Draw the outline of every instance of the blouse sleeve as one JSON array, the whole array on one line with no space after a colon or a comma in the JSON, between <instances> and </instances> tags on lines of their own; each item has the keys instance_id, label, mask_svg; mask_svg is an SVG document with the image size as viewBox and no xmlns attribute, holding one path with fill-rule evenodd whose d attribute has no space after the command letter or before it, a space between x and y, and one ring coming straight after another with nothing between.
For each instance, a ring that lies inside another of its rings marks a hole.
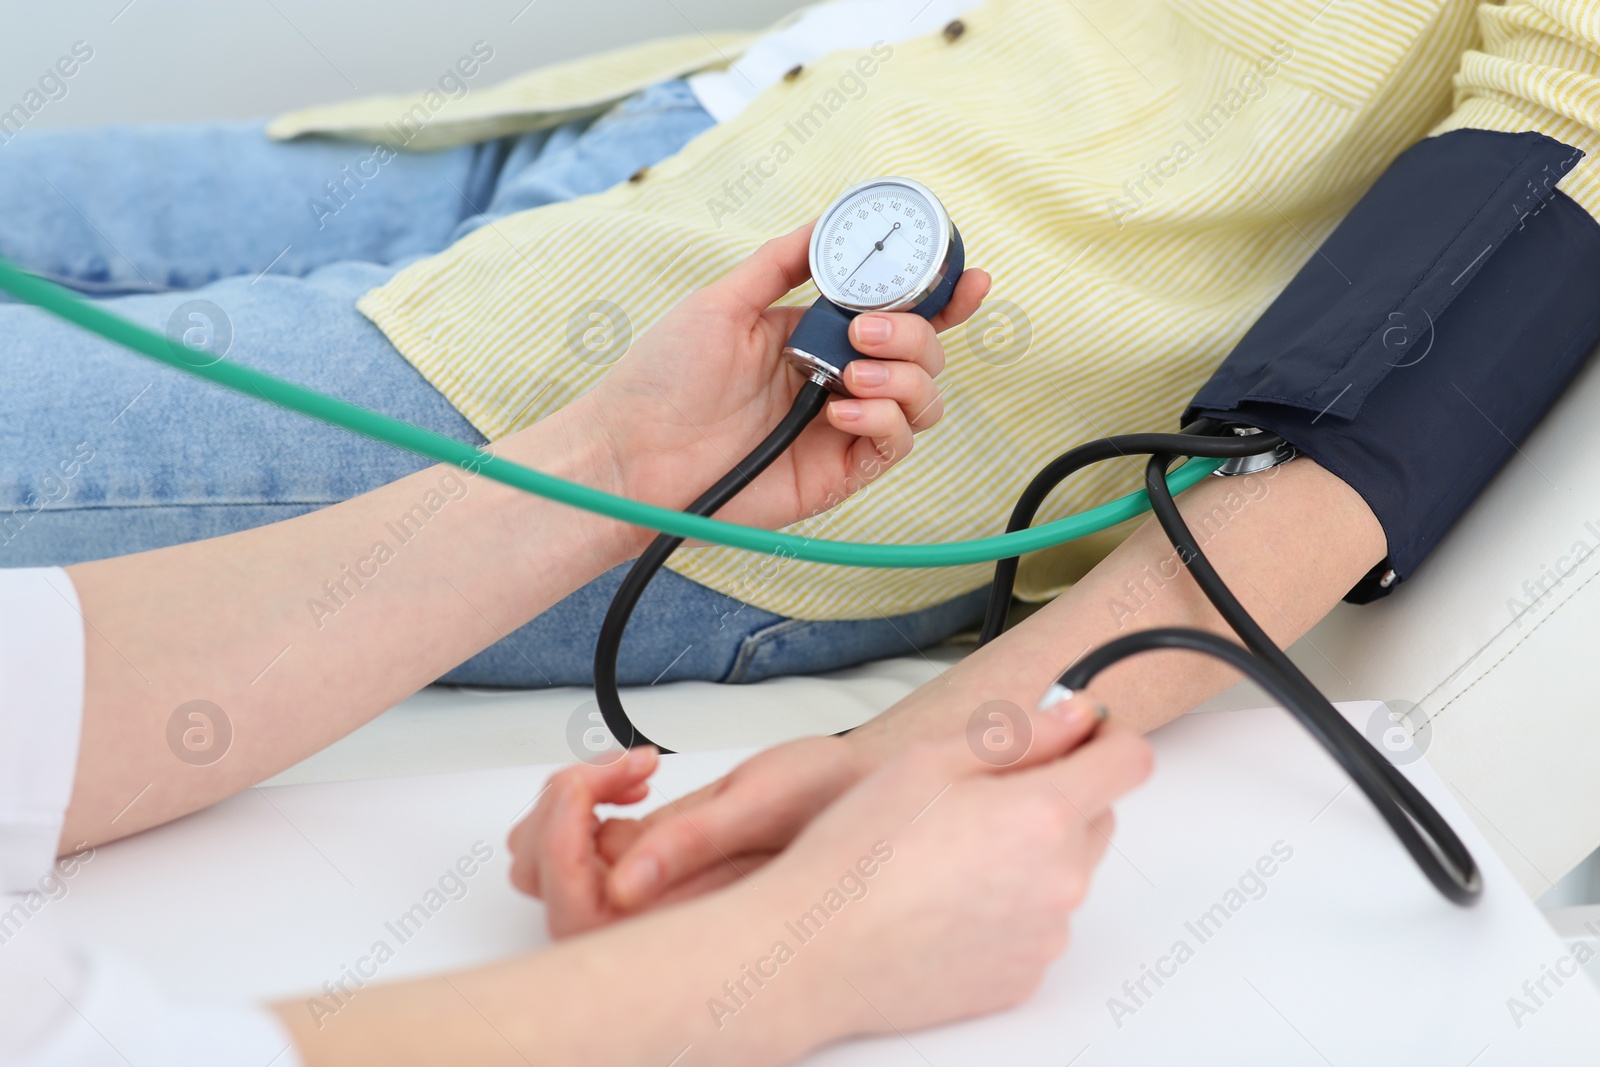
<instances>
[{"instance_id":1,"label":"blouse sleeve","mask_svg":"<svg viewBox=\"0 0 1600 1067\"><path fill-rule=\"evenodd\" d=\"M1186 414L1274 431L1354 488L1372 509L1387 536L1388 556L1346 598L1360 603L1387 594L1419 566L1559 398L1600 340L1600 0L1533 0L1481 7L1481 48L1465 52L1458 66L1455 109L1428 137L1396 158L1196 394Z\"/></svg>"}]
</instances>

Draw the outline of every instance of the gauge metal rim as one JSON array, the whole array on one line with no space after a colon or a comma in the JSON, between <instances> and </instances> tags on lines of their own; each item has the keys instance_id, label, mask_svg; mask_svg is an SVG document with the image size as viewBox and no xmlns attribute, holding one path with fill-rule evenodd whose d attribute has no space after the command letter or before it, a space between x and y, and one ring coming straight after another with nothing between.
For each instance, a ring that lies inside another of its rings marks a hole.
<instances>
[{"instance_id":1,"label":"gauge metal rim","mask_svg":"<svg viewBox=\"0 0 1600 1067\"><path fill-rule=\"evenodd\" d=\"M822 295L839 307L858 312L892 312L906 310L916 307L939 287L948 271L953 228L949 215L939 198L928 188L915 180L894 176L869 179L853 185L838 196L818 221L812 235L809 252L809 261L812 277ZM865 304L837 296L832 283L826 282L820 261L821 243L825 224L843 203L860 193L873 187L897 185L906 188L922 197L932 209L938 231L936 236L937 266L924 277L923 283L903 296L886 303Z\"/></svg>"}]
</instances>

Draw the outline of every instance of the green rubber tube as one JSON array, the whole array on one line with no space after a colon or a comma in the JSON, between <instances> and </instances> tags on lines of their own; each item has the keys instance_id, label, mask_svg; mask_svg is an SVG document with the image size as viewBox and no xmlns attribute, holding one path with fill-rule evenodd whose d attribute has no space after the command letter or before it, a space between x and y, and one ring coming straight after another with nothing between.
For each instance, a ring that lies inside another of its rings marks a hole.
<instances>
[{"instance_id":1,"label":"green rubber tube","mask_svg":"<svg viewBox=\"0 0 1600 1067\"><path fill-rule=\"evenodd\" d=\"M449 463L513 487L562 503L654 530L754 552L847 566L891 568L947 567L988 562L1044 549L1098 532L1148 511L1150 501L1142 490L1070 517L1018 532L964 541L911 545L870 544L814 539L685 514L606 493L501 459L459 441L226 360L203 366L194 364L194 352L168 338L99 308L68 290L0 259L0 289L105 339L208 382L439 462ZM1191 459L1169 476L1168 484L1176 495L1222 465L1222 459Z\"/></svg>"}]
</instances>

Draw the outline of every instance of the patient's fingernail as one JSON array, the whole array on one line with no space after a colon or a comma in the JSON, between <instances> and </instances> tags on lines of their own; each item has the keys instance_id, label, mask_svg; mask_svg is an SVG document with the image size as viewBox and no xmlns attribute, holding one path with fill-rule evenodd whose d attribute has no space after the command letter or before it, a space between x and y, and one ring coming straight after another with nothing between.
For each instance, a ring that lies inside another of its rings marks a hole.
<instances>
[{"instance_id":1,"label":"patient's fingernail","mask_svg":"<svg viewBox=\"0 0 1600 1067\"><path fill-rule=\"evenodd\" d=\"M637 900L645 896L662 878L662 866L660 860L652 856L647 856L631 862L617 873L617 890L622 897L628 900Z\"/></svg>"},{"instance_id":2,"label":"patient's fingernail","mask_svg":"<svg viewBox=\"0 0 1600 1067\"><path fill-rule=\"evenodd\" d=\"M832 408L836 418L842 421L855 421L861 419L864 410L860 403L850 400L835 401Z\"/></svg>"},{"instance_id":3,"label":"patient's fingernail","mask_svg":"<svg viewBox=\"0 0 1600 1067\"><path fill-rule=\"evenodd\" d=\"M856 328L858 339L864 342L873 343L881 343L889 340L893 333L893 325L891 320L886 317L878 315L865 315L858 317Z\"/></svg>"},{"instance_id":4,"label":"patient's fingernail","mask_svg":"<svg viewBox=\"0 0 1600 1067\"><path fill-rule=\"evenodd\" d=\"M852 380L854 384L865 386L878 386L886 383L889 378L889 369L876 360L856 360L851 365Z\"/></svg>"}]
</instances>

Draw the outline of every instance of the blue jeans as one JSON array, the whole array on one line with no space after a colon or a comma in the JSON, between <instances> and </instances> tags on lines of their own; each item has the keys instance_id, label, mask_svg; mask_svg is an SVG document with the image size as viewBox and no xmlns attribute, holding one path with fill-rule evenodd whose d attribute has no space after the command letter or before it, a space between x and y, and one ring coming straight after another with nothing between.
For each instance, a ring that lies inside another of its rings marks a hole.
<instances>
[{"instance_id":1,"label":"blue jeans","mask_svg":"<svg viewBox=\"0 0 1600 1067\"><path fill-rule=\"evenodd\" d=\"M323 141L271 142L255 124L29 132L0 150L0 255L95 297L111 310L200 348L477 445L484 440L354 307L356 299L410 263L505 215L603 190L675 152L712 122L682 82L670 82L632 98L595 121L449 151L382 156L372 146ZM0 567L62 565L211 537L291 517L378 487L421 468L422 460L162 369L35 310L0 298ZM915 650L970 625L981 614L981 592L905 617L839 622L793 621L747 605L665 571L647 591L628 630L619 667L625 685L685 679L746 682L778 674L821 671ZM590 584L441 679L466 685L589 685L594 640L621 569Z\"/></svg>"}]
</instances>

